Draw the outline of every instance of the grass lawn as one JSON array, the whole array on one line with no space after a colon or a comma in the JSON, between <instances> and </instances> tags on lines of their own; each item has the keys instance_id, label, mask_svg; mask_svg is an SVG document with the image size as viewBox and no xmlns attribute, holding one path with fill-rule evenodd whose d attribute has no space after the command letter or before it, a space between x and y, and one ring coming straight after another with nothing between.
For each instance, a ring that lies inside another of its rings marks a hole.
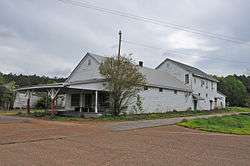
<instances>
[{"instance_id":1,"label":"grass lawn","mask_svg":"<svg viewBox=\"0 0 250 166\"><path fill-rule=\"evenodd\" d=\"M191 111L175 112L157 113L139 114L131 114L115 116L109 115L105 115L98 118L99 120L118 121L128 121L145 120L164 119L168 118L183 117L193 116L204 115L215 114L235 112L250 112L250 108L234 107L230 107L228 108L219 110L207 111Z\"/></svg>"},{"instance_id":2,"label":"grass lawn","mask_svg":"<svg viewBox=\"0 0 250 166\"><path fill-rule=\"evenodd\" d=\"M8 115L9 116L14 115L12 116L17 115L18 111L14 110L9 111L1 110L0 111L0 115Z\"/></svg>"},{"instance_id":3,"label":"grass lawn","mask_svg":"<svg viewBox=\"0 0 250 166\"><path fill-rule=\"evenodd\" d=\"M188 121L180 122L178 125L195 129L198 129L206 131L215 132L227 133L231 134L250 135L250 113L242 113L244 114L236 115L231 115L219 117L211 117L207 119L196 119Z\"/></svg>"},{"instance_id":4,"label":"grass lawn","mask_svg":"<svg viewBox=\"0 0 250 166\"><path fill-rule=\"evenodd\" d=\"M207 111L192 111L174 112L158 113L138 114L129 114L116 116L110 115L104 115L93 120L110 121L128 121L145 120L164 119L168 118L183 117L192 116L203 115L216 114L234 112L250 112L250 108L233 107L229 107L229 108L219 110ZM20 116L31 117L49 120L66 121L79 121L86 120L86 119L78 117L74 117L56 116L51 117L50 115L43 110L39 110L33 109L30 115L27 115L25 110L21 111L20 110L8 111L0 111L0 115L11 115L15 116L16 115Z\"/></svg>"}]
</instances>

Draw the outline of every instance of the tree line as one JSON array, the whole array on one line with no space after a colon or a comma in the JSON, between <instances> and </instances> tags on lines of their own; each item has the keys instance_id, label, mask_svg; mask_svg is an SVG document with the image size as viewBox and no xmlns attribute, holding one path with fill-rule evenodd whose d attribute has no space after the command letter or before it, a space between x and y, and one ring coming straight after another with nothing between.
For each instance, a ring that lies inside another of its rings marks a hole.
<instances>
[{"instance_id":1,"label":"tree line","mask_svg":"<svg viewBox=\"0 0 250 166\"><path fill-rule=\"evenodd\" d=\"M60 82L64 82L65 80L65 78L58 78L56 77L52 78L45 76L40 76L33 74L35 75L28 75L18 74L20 75L9 73L11 74L6 74L0 73L0 78L1 76L3 80L8 83L9 82L15 82L16 87L18 88L22 87L35 85L42 84L47 84Z\"/></svg>"},{"instance_id":2,"label":"tree line","mask_svg":"<svg viewBox=\"0 0 250 166\"><path fill-rule=\"evenodd\" d=\"M221 92L226 95L226 100L228 105L231 106L245 106L250 107L250 76L242 75L229 75L225 77L222 77L214 76L218 81L219 79L218 86L218 91Z\"/></svg>"}]
</instances>

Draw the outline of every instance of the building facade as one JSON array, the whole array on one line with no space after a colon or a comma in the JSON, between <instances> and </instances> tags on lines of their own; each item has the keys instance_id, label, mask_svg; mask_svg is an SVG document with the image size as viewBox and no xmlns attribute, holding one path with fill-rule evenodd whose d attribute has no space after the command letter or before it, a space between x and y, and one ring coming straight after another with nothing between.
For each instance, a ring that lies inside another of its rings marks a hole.
<instances>
[{"instance_id":1,"label":"building facade","mask_svg":"<svg viewBox=\"0 0 250 166\"><path fill-rule=\"evenodd\" d=\"M218 81L200 70L184 64L168 59L166 59L155 69L144 67L142 62L139 63L138 68L145 77L146 79L146 84L142 86L143 90L139 93L142 103L142 111L139 113L166 112L175 111L198 110L212 110L212 109L225 107L225 96L222 94L217 92L217 83ZM106 113L110 110L108 101L109 93L106 88L107 82L101 75L99 72L99 66L107 57L100 56L95 54L87 53L72 72L66 81L62 83L23 88L20 88L19 91L34 92L34 91L41 92L48 92L53 101L60 95L64 96L64 110L69 111L73 111L83 113L90 113L99 114ZM127 113L137 113L135 110L136 97L127 109Z\"/></svg>"},{"instance_id":2,"label":"building facade","mask_svg":"<svg viewBox=\"0 0 250 166\"><path fill-rule=\"evenodd\" d=\"M187 86L191 88L193 95L194 96L192 109L197 110L210 110L218 108L224 108L226 103L225 102L225 95L224 95L217 91L217 86L218 80L214 79L213 77L198 69L187 65L167 58L166 60L162 62L159 66L156 67L157 70L166 71L177 78L177 79L181 81Z\"/></svg>"}]
</instances>

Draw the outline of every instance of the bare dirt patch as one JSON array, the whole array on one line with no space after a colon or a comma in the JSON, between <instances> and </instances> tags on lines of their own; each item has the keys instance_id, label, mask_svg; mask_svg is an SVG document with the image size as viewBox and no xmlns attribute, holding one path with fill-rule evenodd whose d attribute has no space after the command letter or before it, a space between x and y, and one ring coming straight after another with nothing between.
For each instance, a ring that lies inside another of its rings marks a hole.
<instances>
[{"instance_id":1,"label":"bare dirt patch","mask_svg":"<svg viewBox=\"0 0 250 166\"><path fill-rule=\"evenodd\" d=\"M249 165L250 161L250 136L239 136L207 133L176 126L166 126L131 130L127 131L110 131L105 127L109 122L84 122L78 123L45 121L39 120L33 120L29 123L14 123L0 124L0 165L79 165L158 165L228 165Z\"/></svg>"}]
</instances>

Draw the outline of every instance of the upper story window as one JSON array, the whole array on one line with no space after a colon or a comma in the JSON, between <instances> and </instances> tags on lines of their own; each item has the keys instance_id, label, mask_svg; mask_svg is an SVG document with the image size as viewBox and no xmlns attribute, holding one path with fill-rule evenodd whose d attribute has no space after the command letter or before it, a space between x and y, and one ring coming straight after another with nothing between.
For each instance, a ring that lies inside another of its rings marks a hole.
<instances>
[{"instance_id":1,"label":"upper story window","mask_svg":"<svg viewBox=\"0 0 250 166\"><path fill-rule=\"evenodd\" d=\"M194 84L196 84L196 78L194 78Z\"/></svg>"},{"instance_id":2,"label":"upper story window","mask_svg":"<svg viewBox=\"0 0 250 166\"><path fill-rule=\"evenodd\" d=\"M203 80L201 80L201 87L204 87L205 83L205 81Z\"/></svg>"},{"instance_id":3,"label":"upper story window","mask_svg":"<svg viewBox=\"0 0 250 166\"><path fill-rule=\"evenodd\" d=\"M214 89L214 85L212 81L211 83L211 87L212 91Z\"/></svg>"},{"instance_id":4,"label":"upper story window","mask_svg":"<svg viewBox=\"0 0 250 166\"><path fill-rule=\"evenodd\" d=\"M206 81L206 89L208 89L208 81Z\"/></svg>"},{"instance_id":5,"label":"upper story window","mask_svg":"<svg viewBox=\"0 0 250 166\"><path fill-rule=\"evenodd\" d=\"M163 92L163 88L159 88L159 92Z\"/></svg>"},{"instance_id":6,"label":"upper story window","mask_svg":"<svg viewBox=\"0 0 250 166\"><path fill-rule=\"evenodd\" d=\"M91 59L88 59L88 66L91 65Z\"/></svg>"},{"instance_id":7,"label":"upper story window","mask_svg":"<svg viewBox=\"0 0 250 166\"><path fill-rule=\"evenodd\" d=\"M185 74L185 84L189 84L189 74Z\"/></svg>"},{"instance_id":8,"label":"upper story window","mask_svg":"<svg viewBox=\"0 0 250 166\"><path fill-rule=\"evenodd\" d=\"M176 90L174 90L174 94L177 94L179 92Z\"/></svg>"}]
</instances>

